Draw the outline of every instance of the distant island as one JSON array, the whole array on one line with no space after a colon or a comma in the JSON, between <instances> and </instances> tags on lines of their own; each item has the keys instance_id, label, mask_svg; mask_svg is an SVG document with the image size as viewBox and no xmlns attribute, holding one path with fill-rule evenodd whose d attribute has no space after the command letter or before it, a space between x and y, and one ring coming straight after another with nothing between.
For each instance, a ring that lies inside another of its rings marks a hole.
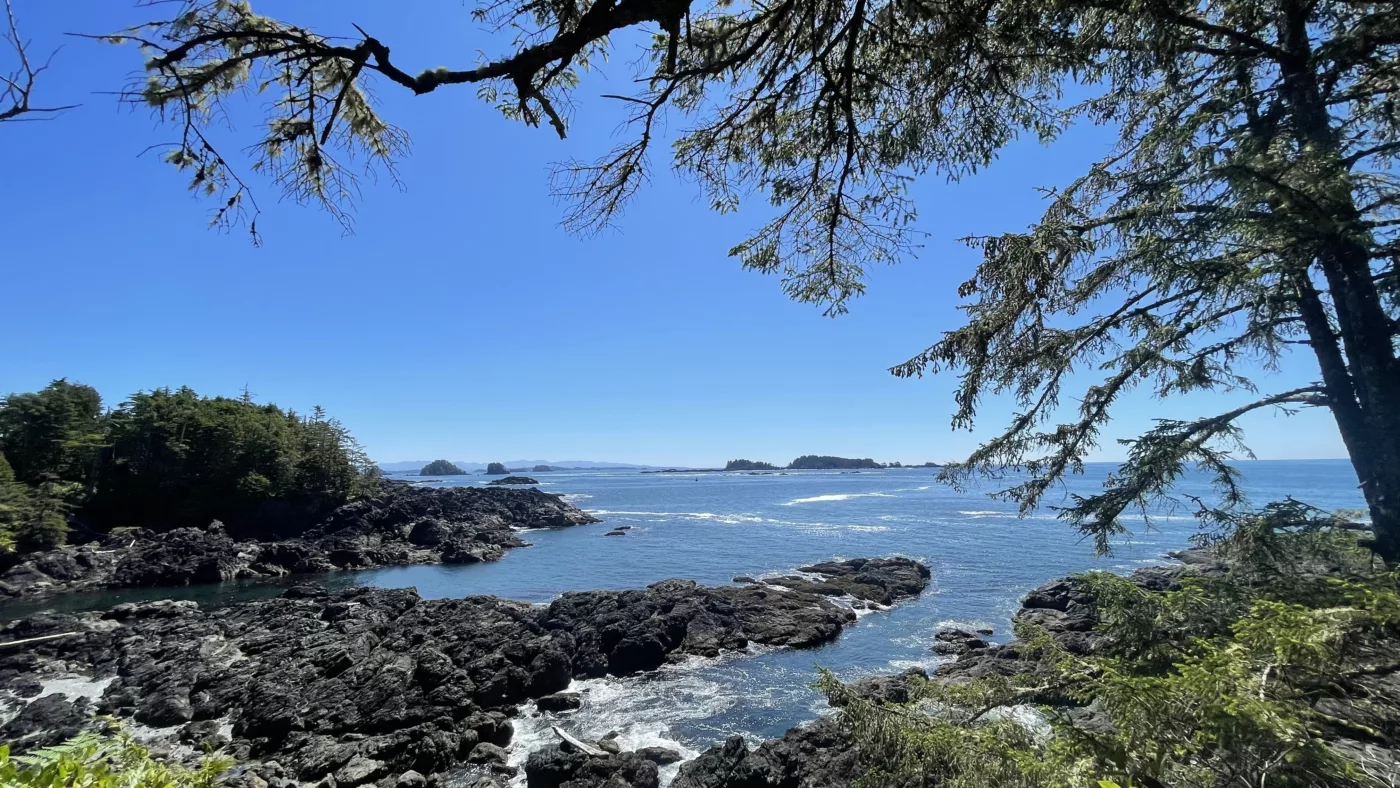
<instances>
[{"instance_id":1,"label":"distant island","mask_svg":"<svg viewBox=\"0 0 1400 788\"><path fill-rule=\"evenodd\" d=\"M444 459L431 461L420 470L419 475L424 476L465 475L467 472L451 462Z\"/></svg>"},{"instance_id":2,"label":"distant island","mask_svg":"<svg viewBox=\"0 0 1400 788\"><path fill-rule=\"evenodd\" d=\"M790 463L786 468L794 470L843 469L878 469L886 467L870 458L854 459L821 455L803 455Z\"/></svg>"},{"instance_id":3,"label":"distant island","mask_svg":"<svg viewBox=\"0 0 1400 788\"><path fill-rule=\"evenodd\" d=\"M728 461L724 469L726 471L743 471L766 470L778 470L778 468L770 463L758 461L752 461L745 459L735 459Z\"/></svg>"},{"instance_id":4,"label":"distant island","mask_svg":"<svg viewBox=\"0 0 1400 788\"><path fill-rule=\"evenodd\" d=\"M785 466L776 466L767 462L738 459L728 461L724 468L669 468L658 470L645 470L640 473L709 473L796 470L835 470L864 469L933 468L940 467L937 463L929 462L918 464L905 465L899 462L893 462L886 464L879 463L869 458L847 458L823 455L803 455Z\"/></svg>"},{"instance_id":5,"label":"distant island","mask_svg":"<svg viewBox=\"0 0 1400 788\"><path fill-rule=\"evenodd\" d=\"M549 465L543 465L534 465L531 472L537 473L557 471L564 469L554 467Z\"/></svg>"},{"instance_id":6,"label":"distant island","mask_svg":"<svg viewBox=\"0 0 1400 788\"><path fill-rule=\"evenodd\" d=\"M487 475L505 475L510 472L503 463L497 462L490 462L487 466L484 472Z\"/></svg>"}]
</instances>

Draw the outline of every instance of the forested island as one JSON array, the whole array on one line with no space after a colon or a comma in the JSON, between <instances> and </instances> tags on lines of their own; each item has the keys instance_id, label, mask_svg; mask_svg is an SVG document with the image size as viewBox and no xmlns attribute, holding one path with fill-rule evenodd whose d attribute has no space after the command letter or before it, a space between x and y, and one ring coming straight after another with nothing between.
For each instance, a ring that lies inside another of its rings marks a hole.
<instances>
[{"instance_id":1,"label":"forested island","mask_svg":"<svg viewBox=\"0 0 1400 788\"><path fill-rule=\"evenodd\" d=\"M903 465L898 462L882 464L868 458L855 459L822 455L802 455L785 466L777 466L768 462L743 459L729 460L723 468L670 468L640 472L645 474L658 473L711 473L734 472L754 472L788 470L882 469L891 468L939 467L931 462L920 465Z\"/></svg>"},{"instance_id":2,"label":"forested island","mask_svg":"<svg viewBox=\"0 0 1400 788\"><path fill-rule=\"evenodd\" d=\"M424 476L465 475L467 472L448 460L442 459L431 461L420 470L419 475Z\"/></svg>"},{"instance_id":3,"label":"forested island","mask_svg":"<svg viewBox=\"0 0 1400 788\"><path fill-rule=\"evenodd\" d=\"M794 470L849 469L878 469L886 467L870 458L854 459L821 455L804 455L792 461L786 468Z\"/></svg>"},{"instance_id":4,"label":"forested island","mask_svg":"<svg viewBox=\"0 0 1400 788\"><path fill-rule=\"evenodd\" d=\"M735 459L727 462L723 470L728 471L762 471L777 470L778 468L770 463L758 461L752 461L744 459Z\"/></svg>"},{"instance_id":5,"label":"forested island","mask_svg":"<svg viewBox=\"0 0 1400 788\"><path fill-rule=\"evenodd\" d=\"M486 475L506 475L511 471L503 463L497 462L489 462L487 468L482 472Z\"/></svg>"}]
</instances>

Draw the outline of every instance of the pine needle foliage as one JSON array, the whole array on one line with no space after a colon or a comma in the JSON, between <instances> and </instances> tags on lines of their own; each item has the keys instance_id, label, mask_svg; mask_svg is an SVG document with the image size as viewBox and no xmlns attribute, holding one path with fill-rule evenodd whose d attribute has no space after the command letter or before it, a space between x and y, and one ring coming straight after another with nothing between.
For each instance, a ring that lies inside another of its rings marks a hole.
<instances>
[{"instance_id":1,"label":"pine needle foliage","mask_svg":"<svg viewBox=\"0 0 1400 788\"><path fill-rule=\"evenodd\" d=\"M262 519L294 528L327 509L372 491L380 473L346 427L319 407L304 415L250 398L202 397L189 388L140 391L110 411L103 411L96 390L60 379L39 392L8 395L0 404L0 551L32 552L61 545L75 516L95 528L204 526L216 518L233 524Z\"/></svg>"},{"instance_id":2,"label":"pine needle foliage","mask_svg":"<svg viewBox=\"0 0 1400 788\"><path fill-rule=\"evenodd\" d=\"M1115 574L1091 573L1078 578L1079 587L1094 599L1100 620L1094 652L1087 657L1067 652L1041 629L1018 625L1019 651L1040 666L1035 674L959 682L919 681L908 704L878 705L864 699L826 672L819 681L870 767L861 785L958 788L978 786L1117 786L1217 788L1228 786L1389 786L1396 776L1333 746L1338 737L1382 741L1386 734L1357 719L1340 719L1324 699L1352 693L1367 676L1390 667L1400 636L1400 573L1376 565L1349 530L1321 530L1307 535L1278 532L1261 523L1257 532L1234 540L1240 549L1267 530L1268 549L1252 546L1237 555L1228 575L1187 578L1177 590L1154 594ZM1082 710L1088 707L1099 719L1084 725Z\"/></svg>"},{"instance_id":3,"label":"pine needle foliage","mask_svg":"<svg viewBox=\"0 0 1400 788\"><path fill-rule=\"evenodd\" d=\"M966 239L982 262L961 289L967 320L892 372L905 377L948 371L959 376L954 427L971 427L987 396L1009 395L1019 406L1006 431L942 474L957 485L972 476L1020 471L1000 494L1028 511L1097 448L1116 404L1135 389L1163 399L1200 390L1237 395L1240 404L1199 418L1165 420L1127 444L1128 457L1101 492L1071 500L1060 513L1105 552L1125 530L1123 514L1151 513L1183 472L1199 465L1212 474L1221 495L1198 504L1204 519L1246 508L1230 460L1247 454L1237 420L1260 409L1330 408L1359 476L1381 556L1400 563L1400 281L1395 264L1400 255L1400 114L1394 110L1400 59L1400 17L1390 2L1366 0L768 0L486 0L473 14L499 31L503 52L470 64L408 72L372 32L347 24L341 38L257 14L246 1L187 0L154 6L174 12L104 39L137 43L146 55L146 79L126 94L133 103L154 108L182 133L168 160L215 200L217 224L236 223L251 191L212 142L214 124L244 94L263 94L264 126L246 149L290 198L319 203L343 221L356 190L340 160L358 158L387 173L407 143L369 101L373 81L417 94L468 85L510 118L567 133L567 106L583 72L615 52L629 28L651 33L633 93L611 97L629 109L621 144L597 159L559 164L552 185L569 206L563 224L585 235L610 226L651 177L656 146L669 142L672 167L695 182L714 210L728 213L759 194L772 217L729 252L747 269L779 275L787 295L840 315L863 290L871 267L908 258L921 239L907 185L920 176L958 180L983 170L1008 143L1030 136L1051 146L1074 123L1103 125L1119 135L1115 148L1068 184L1045 184L1045 214L1029 227ZM1300 366L1317 381L1283 391L1257 391L1252 369Z\"/></svg>"}]
</instances>

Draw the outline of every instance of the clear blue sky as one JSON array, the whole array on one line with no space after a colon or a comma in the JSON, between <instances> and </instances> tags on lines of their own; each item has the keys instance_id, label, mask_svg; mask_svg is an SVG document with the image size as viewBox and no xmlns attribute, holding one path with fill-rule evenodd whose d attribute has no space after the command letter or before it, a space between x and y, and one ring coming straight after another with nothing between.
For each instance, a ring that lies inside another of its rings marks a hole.
<instances>
[{"instance_id":1,"label":"clear blue sky","mask_svg":"<svg viewBox=\"0 0 1400 788\"><path fill-rule=\"evenodd\" d=\"M618 109L597 95L628 90L631 56L618 57L581 90L571 139L506 121L464 87L415 98L387 84L380 87L384 115L411 133L414 153L400 166L404 190L367 183L352 237L316 209L278 203L276 192L262 188L264 247L206 229L209 205L189 197L179 176L141 150L172 135L144 113L120 109L111 95L140 67L138 50L61 38L64 32L108 33L150 14L123 0L15 0L21 22L39 54L63 42L39 99L85 106L51 121L0 127L0 214L5 317L0 349L0 392L32 390L61 375L97 387L111 405L135 390L187 384L206 394L235 395L246 385L258 398L303 410L319 403L344 421L379 461L426 459L572 458L663 464L712 464L737 456L781 462L806 452L907 461L956 459L1005 421L1011 403L989 403L978 434L949 431L952 379L900 381L885 372L958 324L956 289L977 261L956 237L1025 227L1041 209L1034 186L1066 183L1108 144L1101 130L1079 129L1050 151L1031 143L1014 145L987 173L955 186L929 178L914 189L928 242L917 259L874 272L868 295L839 320L785 300L775 279L744 272L724 253L762 217L761 202L732 216L716 216L664 167L613 234L581 242L556 227L562 210L547 196L547 165L570 156L591 157L611 147ZM254 9L333 33L351 33L353 21L389 43L405 69L474 64L479 50L497 54L505 44L470 21L468 4L361 2L324 3L259 2ZM1265 459L1345 456L1327 413L1286 418L1263 413L1246 422L1251 445ZM1229 408L1227 397L1198 397L1166 403L1136 397L1125 401L1110 437L1132 435L1156 416L1192 416ZM1265 389L1288 388L1316 375L1301 355L1287 371L1264 380ZM1121 450L1108 444L1097 458L1116 459Z\"/></svg>"}]
</instances>

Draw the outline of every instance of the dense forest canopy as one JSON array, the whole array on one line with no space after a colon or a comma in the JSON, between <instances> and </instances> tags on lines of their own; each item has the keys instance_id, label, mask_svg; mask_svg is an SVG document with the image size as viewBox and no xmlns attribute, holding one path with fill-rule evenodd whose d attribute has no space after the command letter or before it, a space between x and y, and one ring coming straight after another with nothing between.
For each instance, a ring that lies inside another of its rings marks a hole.
<instances>
[{"instance_id":1,"label":"dense forest canopy","mask_svg":"<svg viewBox=\"0 0 1400 788\"><path fill-rule=\"evenodd\" d=\"M503 463L497 462L489 462L484 472L486 475L506 475L509 471Z\"/></svg>"},{"instance_id":2,"label":"dense forest canopy","mask_svg":"<svg viewBox=\"0 0 1400 788\"><path fill-rule=\"evenodd\" d=\"M752 461L744 459L735 459L727 462L723 470L729 471L777 470L776 466L766 462L758 461Z\"/></svg>"},{"instance_id":3,"label":"dense forest canopy","mask_svg":"<svg viewBox=\"0 0 1400 788\"><path fill-rule=\"evenodd\" d=\"M885 467L869 458L855 459L821 455L803 455L793 460L787 467L791 469L870 469Z\"/></svg>"},{"instance_id":4,"label":"dense forest canopy","mask_svg":"<svg viewBox=\"0 0 1400 788\"><path fill-rule=\"evenodd\" d=\"M1026 471L1004 495L1029 510L1063 474L1079 471L1121 396L1138 387L1160 398L1203 390L1239 395L1239 404L1186 421L1165 420L1125 446L1129 457L1102 492L1073 501L1061 514L1107 551L1127 508L1149 509L1191 463L1212 471L1222 494L1219 503L1200 502L1205 523L1224 523L1243 498L1228 461L1243 450L1236 420L1259 408L1329 407L1362 483L1381 556L1400 562L1400 281L1394 264L1400 253L1400 119L1393 98L1400 71L1400 18L1392 3L1361 0L1138 0L792 0L755 4L661 0L487 3L474 13L500 30L505 55L412 73L371 30L339 38L259 15L244 1L188 0L158 7L168 15L107 39L143 47L147 76L126 98L156 108L181 137L166 159L217 201L216 223L257 222L247 182L210 141L211 128L245 89L275 86L260 136L237 145L293 199L318 203L340 218L354 193L352 159L387 168L405 151L406 135L373 109L371 82L420 94L467 85L513 119L567 133L567 105L583 71L613 54L618 31L636 27L655 34L642 58L624 141L594 162L570 162L556 171L555 191L570 203L565 225L586 233L610 225L648 179L663 117L681 128L671 147L673 167L694 180L715 210L732 212L755 191L772 203L772 218L730 252L748 269L779 274L789 296L839 314L863 291L869 266L906 258L918 239L906 186L915 177L961 178L980 171L1011 141L1030 135L1050 144L1074 122L1100 123L1118 132L1118 146L1071 184L1048 184L1045 214L1031 227L968 240L983 262L961 289L968 320L893 372L903 377L950 370L960 375L954 427L970 427L985 397L1005 393L1020 405L1008 429L943 475L956 483L972 472ZM1286 364L1318 370L1315 384L1259 392L1252 371ZM1084 391L1063 390L1080 373L1102 376Z\"/></svg>"},{"instance_id":5,"label":"dense forest canopy","mask_svg":"<svg viewBox=\"0 0 1400 788\"><path fill-rule=\"evenodd\" d=\"M307 416L243 398L202 397L189 388L138 392L112 410L103 410L100 396L93 388L58 379L39 392L10 394L0 404L0 539L22 551L47 548L63 542L70 519L98 532L117 527L169 528L189 525L202 526L217 518L236 527L269 518L288 528L359 494L376 474L364 453L345 427L317 407Z\"/></svg>"},{"instance_id":6,"label":"dense forest canopy","mask_svg":"<svg viewBox=\"0 0 1400 788\"><path fill-rule=\"evenodd\" d=\"M450 461L443 459L431 461L419 471L419 476L458 475L463 475L467 472L457 466Z\"/></svg>"}]
</instances>

